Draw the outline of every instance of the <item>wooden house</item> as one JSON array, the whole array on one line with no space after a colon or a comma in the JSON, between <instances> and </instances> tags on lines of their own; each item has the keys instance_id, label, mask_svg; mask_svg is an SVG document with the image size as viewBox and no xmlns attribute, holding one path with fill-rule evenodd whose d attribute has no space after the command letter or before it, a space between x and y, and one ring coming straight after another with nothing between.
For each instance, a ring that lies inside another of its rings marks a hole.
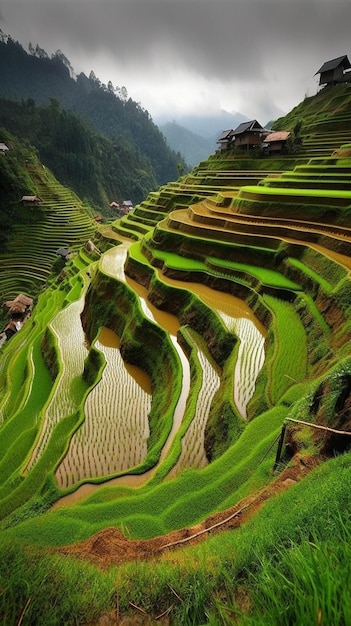
<instances>
[{"instance_id":1,"label":"wooden house","mask_svg":"<svg viewBox=\"0 0 351 626\"><path fill-rule=\"evenodd\" d=\"M33 308L33 299L30 297L23 294L18 294L15 299L4 302L3 305L6 306L11 317L10 321L8 322L6 326L0 334L0 347L7 340L9 339L22 328L23 324L27 321Z\"/></svg>"},{"instance_id":2,"label":"wooden house","mask_svg":"<svg viewBox=\"0 0 351 626\"><path fill-rule=\"evenodd\" d=\"M284 152L287 148L287 144L289 139L291 135L291 131L277 131L269 134L264 138L264 142L262 143L262 147L266 153L271 154L280 154Z\"/></svg>"},{"instance_id":3,"label":"wooden house","mask_svg":"<svg viewBox=\"0 0 351 626\"><path fill-rule=\"evenodd\" d=\"M19 323L12 319L5 327L3 332L5 333L7 340L11 338L14 334L20 330L21 326Z\"/></svg>"},{"instance_id":4,"label":"wooden house","mask_svg":"<svg viewBox=\"0 0 351 626\"><path fill-rule=\"evenodd\" d=\"M345 73L345 71L350 69L351 65L347 55L343 55L343 56L333 59L324 63L315 75L320 74L319 85L334 85L338 83L345 82L348 80L351 74Z\"/></svg>"},{"instance_id":5,"label":"wooden house","mask_svg":"<svg viewBox=\"0 0 351 626\"><path fill-rule=\"evenodd\" d=\"M218 137L217 142L219 144L220 148L219 148L221 152L224 151L228 150L232 147L234 146L233 139L234 139L233 130L234 129L230 129L222 131L221 135Z\"/></svg>"},{"instance_id":6,"label":"wooden house","mask_svg":"<svg viewBox=\"0 0 351 626\"><path fill-rule=\"evenodd\" d=\"M35 206L39 206L41 199L39 196L35 195L31 196L29 195L25 195L21 197L21 202L23 206L27 206L31 207Z\"/></svg>"},{"instance_id":7,"label":"wooden house","mask_svg":"<svg viewBox=\"0 0 351 626\"><path fill-rule=\"evenodd\" d=\"M19 294L14 300L7 301L3 304L7 307L12 318L22 318L26 315L32 310L33 306L33 299L23 294Z\"/></svg>"},{"instance_id":8,"label":"wooden house","mask_svg":"<svg viewBox=\"0 0 351 626\"><path fill-rule=\"evenodd\" d=\"M260 146L262 142L262 138L265 132L265 130L260 124L257 120L252 120L245 122L241 123L237 128L232 131L232 133L234 140L234 147L238 147L247 150L252 149Z\"/></svg>"},{"instance_id":9,"label":"wooden house","mask_svg":"<svg viewBox=\"0 0 351 626\"><path fill-rule=\"evenodd\" d=\"M131 200L123 200L120 206L120 208L123 213L127 213L131 211L134 208Z\"/></svg>"},{"instance_id":10,"label":"wooden house","mask_svg":"<svg viewBox=\"0 0 351 626\"><path fill-rule=\"evenodd\" d=\"M56 250L56 254L62 258L65 261L69 260L71 256L71 253L69 249L64 248L60 248Z\"/></svg>"}]
</instances>

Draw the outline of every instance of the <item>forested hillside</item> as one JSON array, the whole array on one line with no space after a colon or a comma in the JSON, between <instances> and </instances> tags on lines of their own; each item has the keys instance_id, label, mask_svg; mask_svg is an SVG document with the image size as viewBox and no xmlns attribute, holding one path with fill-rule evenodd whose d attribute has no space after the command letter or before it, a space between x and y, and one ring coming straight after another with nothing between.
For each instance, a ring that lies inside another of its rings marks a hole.
<instances>
[{"instance_id":1,"label":"forested hillside","mask_svg":"<svg viewBox=\"0 0 351 626\"><path fill-rule=\"evenodd\" d=\"M146 185L142 181L142 193L132 197L135 191L128 180L123 179L123 172L115 171L114 176L119 179L120 186L125 189L125 194L135 202L139 200L154 187L154 180L158 186L178 177L178 165L182 157L170 149L158 127L154 124L148 112L139 104L129 98L125 87L114 87L110 82L107 87L91 72L89 78L82 73L77 78L73 78L74 71L65 55L60 50L50 59L46 52L38 46L30 48L30 53L26 52L20 44L0 31L0 95L6 99L26 101L31 114L32 101L38 104L47 104L55 97L62 108L88 121L94 129L112 141L114 149L118 152L120 161L128 160L127 166L132 179L139 179L138 169L145 170L149 179ZM70 151L74 143L73 136L70 140ZM37 139L42 143L48 139L41 137ZM69 122L73 125L72 116ZM110 159L110 153L106 157Z\"/></svg>"},{"instance_id":2,"label":"forested hillside","mask_svg":"<svg viewBox=\"0 0 351 626\"><path fill-rule=\"evenodd\" d=\"M0 115L1 141L6 135L6 130L17 137L20 142L25 141L36 148L42 162L53 171L57 179L74 190L78 195L93 204L99 212L108 215L110 201L131 198L134 203L144 198L146 193L158 186L154 171L148 158L137 152L133 146L126 141L116 144L106 137L95 131L89 124L72 113L61 108L57 99L51 99L50 104L36 105L33 99L18 101L0 99ZM22 194L27 192L22 187ZM3 172L0 168L0 178Z\"/></svg>"},{"instance_id":3,"label":"forested hillside","mask_svg":"<svg viewBox=\"0 0 351 626\"><path fill-rule=\"evenodd\" d=\"M184 155L186 161L190 166L194 167L201 161L206 159L210 154L214 153L217 147L216 142L217 136L206 138L192 132L186 128L180 125L175 121L167 122L167 123L160 127L170 146L171 146L178 152Z\"/></svg>"}]
</instances>

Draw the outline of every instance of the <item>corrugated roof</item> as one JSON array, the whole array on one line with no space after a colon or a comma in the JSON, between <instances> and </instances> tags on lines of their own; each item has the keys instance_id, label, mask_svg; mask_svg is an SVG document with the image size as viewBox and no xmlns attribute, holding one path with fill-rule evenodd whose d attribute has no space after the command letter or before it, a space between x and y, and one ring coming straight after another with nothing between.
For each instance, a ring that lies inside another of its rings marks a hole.
<instances>
[{"instance_id":1,"label":"corrugated roof","mask_svg":"<svg viewBox=\"0 0 351 626\"><path fill-rule=\"evenodd\" d=\"M229 138L231 135L233 131L232 129L228 129L223 131L222 132L218 138L217 141L222 141Z\"/></svg>"},{"instance_id":2,"label":"corrugated roof","mask_svg":"<svg viewBox=\"0 0 351 626\"><path fill-rule=\"evenodd\" d=\"M257 130L263 130L263 128L259 123L257 120L252 120L247 122L243 122L234 130L233 131L233 135L237 135L245 132Z\"/></svg>"},{"instance_id":3,"label":"corrugated roof","mask_svg":"<svg viewBox=\"0 0 351 626\"><path fill-rule=\"evenodd\" d=\"M10 300L4 303L7 308L9 308L11 313L16 313L20 312L23 313L26 311L27 307L29 307L33 305L33 299L23 294L19 294L15 299L10 301Z\"/></svg>"},{"instance_id":4,"label":"corrugated roof","mask_svg":"<svg viewBox=\"0 0 351 626\"><path fill-rule=\"evenodd\" d=\"M346 54L342 56L338 57L329 61L325 62L322 66L315 74L322 73L335 69L340 65L343 65L343 69L346 69L351 68L351 64Z\"/></svg>"},{"instance_id":5,"label":"corrugated roof","mask_svg":"<svg viewBox=\"0 0 351 626\"><path fill-rule=\"evenodd\" d=\"M70 253L70 249L60 248L56 250L56 254L59 256L63 257L67 257Z\"/></svg>"}]
</instances>

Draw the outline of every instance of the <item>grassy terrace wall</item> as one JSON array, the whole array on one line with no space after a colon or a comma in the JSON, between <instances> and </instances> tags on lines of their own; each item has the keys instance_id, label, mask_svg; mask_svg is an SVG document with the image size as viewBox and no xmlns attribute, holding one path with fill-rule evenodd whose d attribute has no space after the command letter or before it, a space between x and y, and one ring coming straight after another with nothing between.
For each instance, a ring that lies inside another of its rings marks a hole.
<instances>
[{"instance_id":1,"label":"grassy terrace wall","mask_svg":"<svg viewBox=\"0 0 351 626\"><path fill-rule=\"evenodd\" d=\"M134 293L127 285L97 271L86 297L85 306L82 315L83 326L90 341L97 335L99 328L105 326L113 330L121 339L120 351L123 358L128 362L138 366L149 374L152 380L153 396L150 417L150 436L148 442L148 466L152 466L157 460L171 427L174 408L180 391L181 379L178 358L166 333L158 326L152 323L143 316ZM86 369L86 376L92 365L90 362Z\"/></svg>"},{"instance_id":2,"label":"grassy terrace wall","mask_svg":"<svg viewBox=\"0 0 351 626\"><path fill-rule=\"evenodd\" d=\"M215 313L190 291L186 289L186 281L192 279L189 274L186 278L182 275L181 279L185 282L184 289L178 288L168 285L158 278L155 271L150 272L146 263L147 256L144 257L144 262L140 262L140 253L136 249L137 258L132 248L129 254L125 268L126 273L148 287L148 299L158 308L176 315L182 326L190 326L204 338L212 356L221 368L232 351L235 342L234 338L226 331ZM198 275L196 275L196 280L201 282Z\"/></svg>"}]
</instances>

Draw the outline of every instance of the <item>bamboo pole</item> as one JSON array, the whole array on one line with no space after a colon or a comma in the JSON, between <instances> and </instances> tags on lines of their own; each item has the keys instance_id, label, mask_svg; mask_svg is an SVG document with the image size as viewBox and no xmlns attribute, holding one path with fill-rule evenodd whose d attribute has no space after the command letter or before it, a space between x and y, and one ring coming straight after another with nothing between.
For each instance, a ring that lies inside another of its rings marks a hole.
<instances>
[{"instance_id":1,"label":"bamboo pole","mask_svg":"<svg viewBox=\"0 0 351 626\"><path fill-rule=\"evenodd\" d=\"M315 424L300 420L299 420L294 419L289 417L285 419L295 423L304 425L309 426L312 428L324 430L330 432L341 435L351 436L351 432L347 431L339 430Z\"/></svg>"},{"instance_id":2,"label":"bamboo pole","mask_svg":"<svg viewBox=\"0 0 351 626\"><path fill-rule=\"evenodd\" d=\"M274 471L279 463L285 436L286 428L286 421L311 427L312 428L321 430L344 436L351 436L351 432L347 431L339 430L320 425L315 424L308 422L287 417L282 427L279 440L278 445L275 462L273 468Z\"/></svg>"}]
</instances>

